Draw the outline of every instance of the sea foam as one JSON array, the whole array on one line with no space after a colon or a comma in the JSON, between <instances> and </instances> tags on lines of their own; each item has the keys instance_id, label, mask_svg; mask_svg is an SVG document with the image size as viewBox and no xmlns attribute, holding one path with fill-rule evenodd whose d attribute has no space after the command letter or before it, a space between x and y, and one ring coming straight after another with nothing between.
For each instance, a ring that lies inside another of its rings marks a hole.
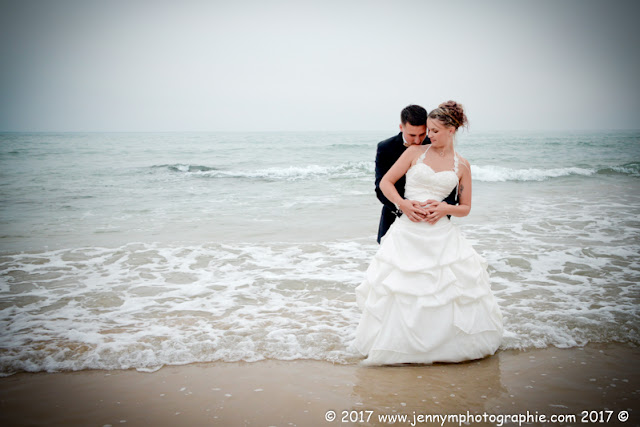
<instances>
[{"instance_id":1,"label":"sea foam","mask_svg":"<svg viewBox=\"0 0 640 427\"><path fill-rule=\"evenodd\" d=\"M154 370L163 365L211 361L253 361L269 358L285 360L312 359L354 364L360 357L348 351L360 314L353 295L377 246L370 239L366 241L340 241L306 244L216 244L183 246L137 243L114 248L85 248L3 255L0 259L2 305L0 322L3 332L0 342L0 371L4 376L18 371L101 369L127 369ZM506 320L503 349L549 346L570 347L598 341L619 341L639 344L637 298L639 284L628 281L639 265L629 265L628 270L607 270L611 258L628 259L633 248L620 247L616 253L587 252L579 248L561 248L540 253L535 247L518 254L505 253L506 247L493 248L490 239L482 238L481 252L490 262L493 288ZM542 244L524 230L520 237ZM484 234L481 226L469 238ZM599 278L605 270L611 277Z\"/></svg>"}]
</instances>

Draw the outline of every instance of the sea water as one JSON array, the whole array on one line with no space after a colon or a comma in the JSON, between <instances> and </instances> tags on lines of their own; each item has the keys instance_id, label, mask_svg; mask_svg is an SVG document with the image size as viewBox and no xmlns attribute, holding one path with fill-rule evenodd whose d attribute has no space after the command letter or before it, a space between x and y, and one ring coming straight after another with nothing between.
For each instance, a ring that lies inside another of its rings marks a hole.
<instances>
[{"instance_id":1,"label":"sea water","mask_svg":"<svg viewBox=\"0 0 640 427\"><path fill-rule=\"evenodd\" d=\"M167 364L214 361L315 359L355 364L360 358L348 351L360 314L353 294L378 246L375 240L381 206L373 191L376 143L393 135L381 132L280 133L74 133L0 134L0 376L22 371L137 368L151 371ZM581 346L591 342L640 343L640 131L599 131L595 132L473 132L460 134L456 150L472 164L473 202L470 216L452 219L488 263L492 287L503 313L505 332L502 349Z\"/></svg>"}]
</instances>

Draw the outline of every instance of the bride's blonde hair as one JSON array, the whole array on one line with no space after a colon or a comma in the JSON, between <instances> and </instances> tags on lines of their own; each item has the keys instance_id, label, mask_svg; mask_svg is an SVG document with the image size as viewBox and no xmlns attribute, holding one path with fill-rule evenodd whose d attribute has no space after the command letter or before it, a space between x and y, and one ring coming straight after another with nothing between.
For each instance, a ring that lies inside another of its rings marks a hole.
<instances>
[{"instance_id":1,"label":"bride's blonde hair","mask_svg":"<svg viewBox=\"0 0 640 427\"><path fill-rule=\"evenodd\" d=\"M464 110L463 106L455 101L450 100L446 102L442 103L428 114L428 118L441 121L446 126L453 126L456 130L461 127L468 126L468 120Z\"/></svg>"}]
</instances>

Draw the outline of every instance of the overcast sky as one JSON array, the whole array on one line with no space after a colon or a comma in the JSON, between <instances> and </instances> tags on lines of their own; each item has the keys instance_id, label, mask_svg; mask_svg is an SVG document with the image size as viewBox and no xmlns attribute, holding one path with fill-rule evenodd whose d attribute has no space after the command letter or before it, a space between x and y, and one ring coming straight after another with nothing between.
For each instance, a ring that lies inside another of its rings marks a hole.
<instances>
[{"instance_id":1,"label":"overcast sky","mask_svg":"<svg viewBox=\"0 0 640 427\"><path fill-rule=\"evenodd\" d=\"M397 130L400 109L413 102L430 109L451 98L465 105L474 130L551 129L640 129L640 60L639 1L606 0L464 1L235 0L221 1L62 1L0 0L0 131L166 131Z\"/></svg>"}]
</instances>

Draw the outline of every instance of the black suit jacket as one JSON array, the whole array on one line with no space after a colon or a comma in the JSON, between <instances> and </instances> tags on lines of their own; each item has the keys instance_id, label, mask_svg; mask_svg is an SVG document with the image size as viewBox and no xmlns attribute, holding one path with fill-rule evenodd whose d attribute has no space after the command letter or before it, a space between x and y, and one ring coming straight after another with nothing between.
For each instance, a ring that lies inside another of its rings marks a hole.
<instances>
[{"instance_id":1,"label":"black suit jacket","mask_svg":"<svg viewBox=\"0 0 640 427\"><path fill-rule=\"evenodd\" d=\"M377 241L379 243L397 217L403 213L395 208L395 205L386 198L380 189L379 185L382 178L404 152L407 147L405 147L401 132L395 136L380 142L377 146L375 173L375 189L377 197L383 204L379 226ZM404 198L405 186L406 179L404 176L396 182L395 186L399 194ZM450 204L454 205L458 204L454 188L452 192L444 201ZM422 145L430 144L430 139L426 137Z\"/></svg>"}]
</instances>

